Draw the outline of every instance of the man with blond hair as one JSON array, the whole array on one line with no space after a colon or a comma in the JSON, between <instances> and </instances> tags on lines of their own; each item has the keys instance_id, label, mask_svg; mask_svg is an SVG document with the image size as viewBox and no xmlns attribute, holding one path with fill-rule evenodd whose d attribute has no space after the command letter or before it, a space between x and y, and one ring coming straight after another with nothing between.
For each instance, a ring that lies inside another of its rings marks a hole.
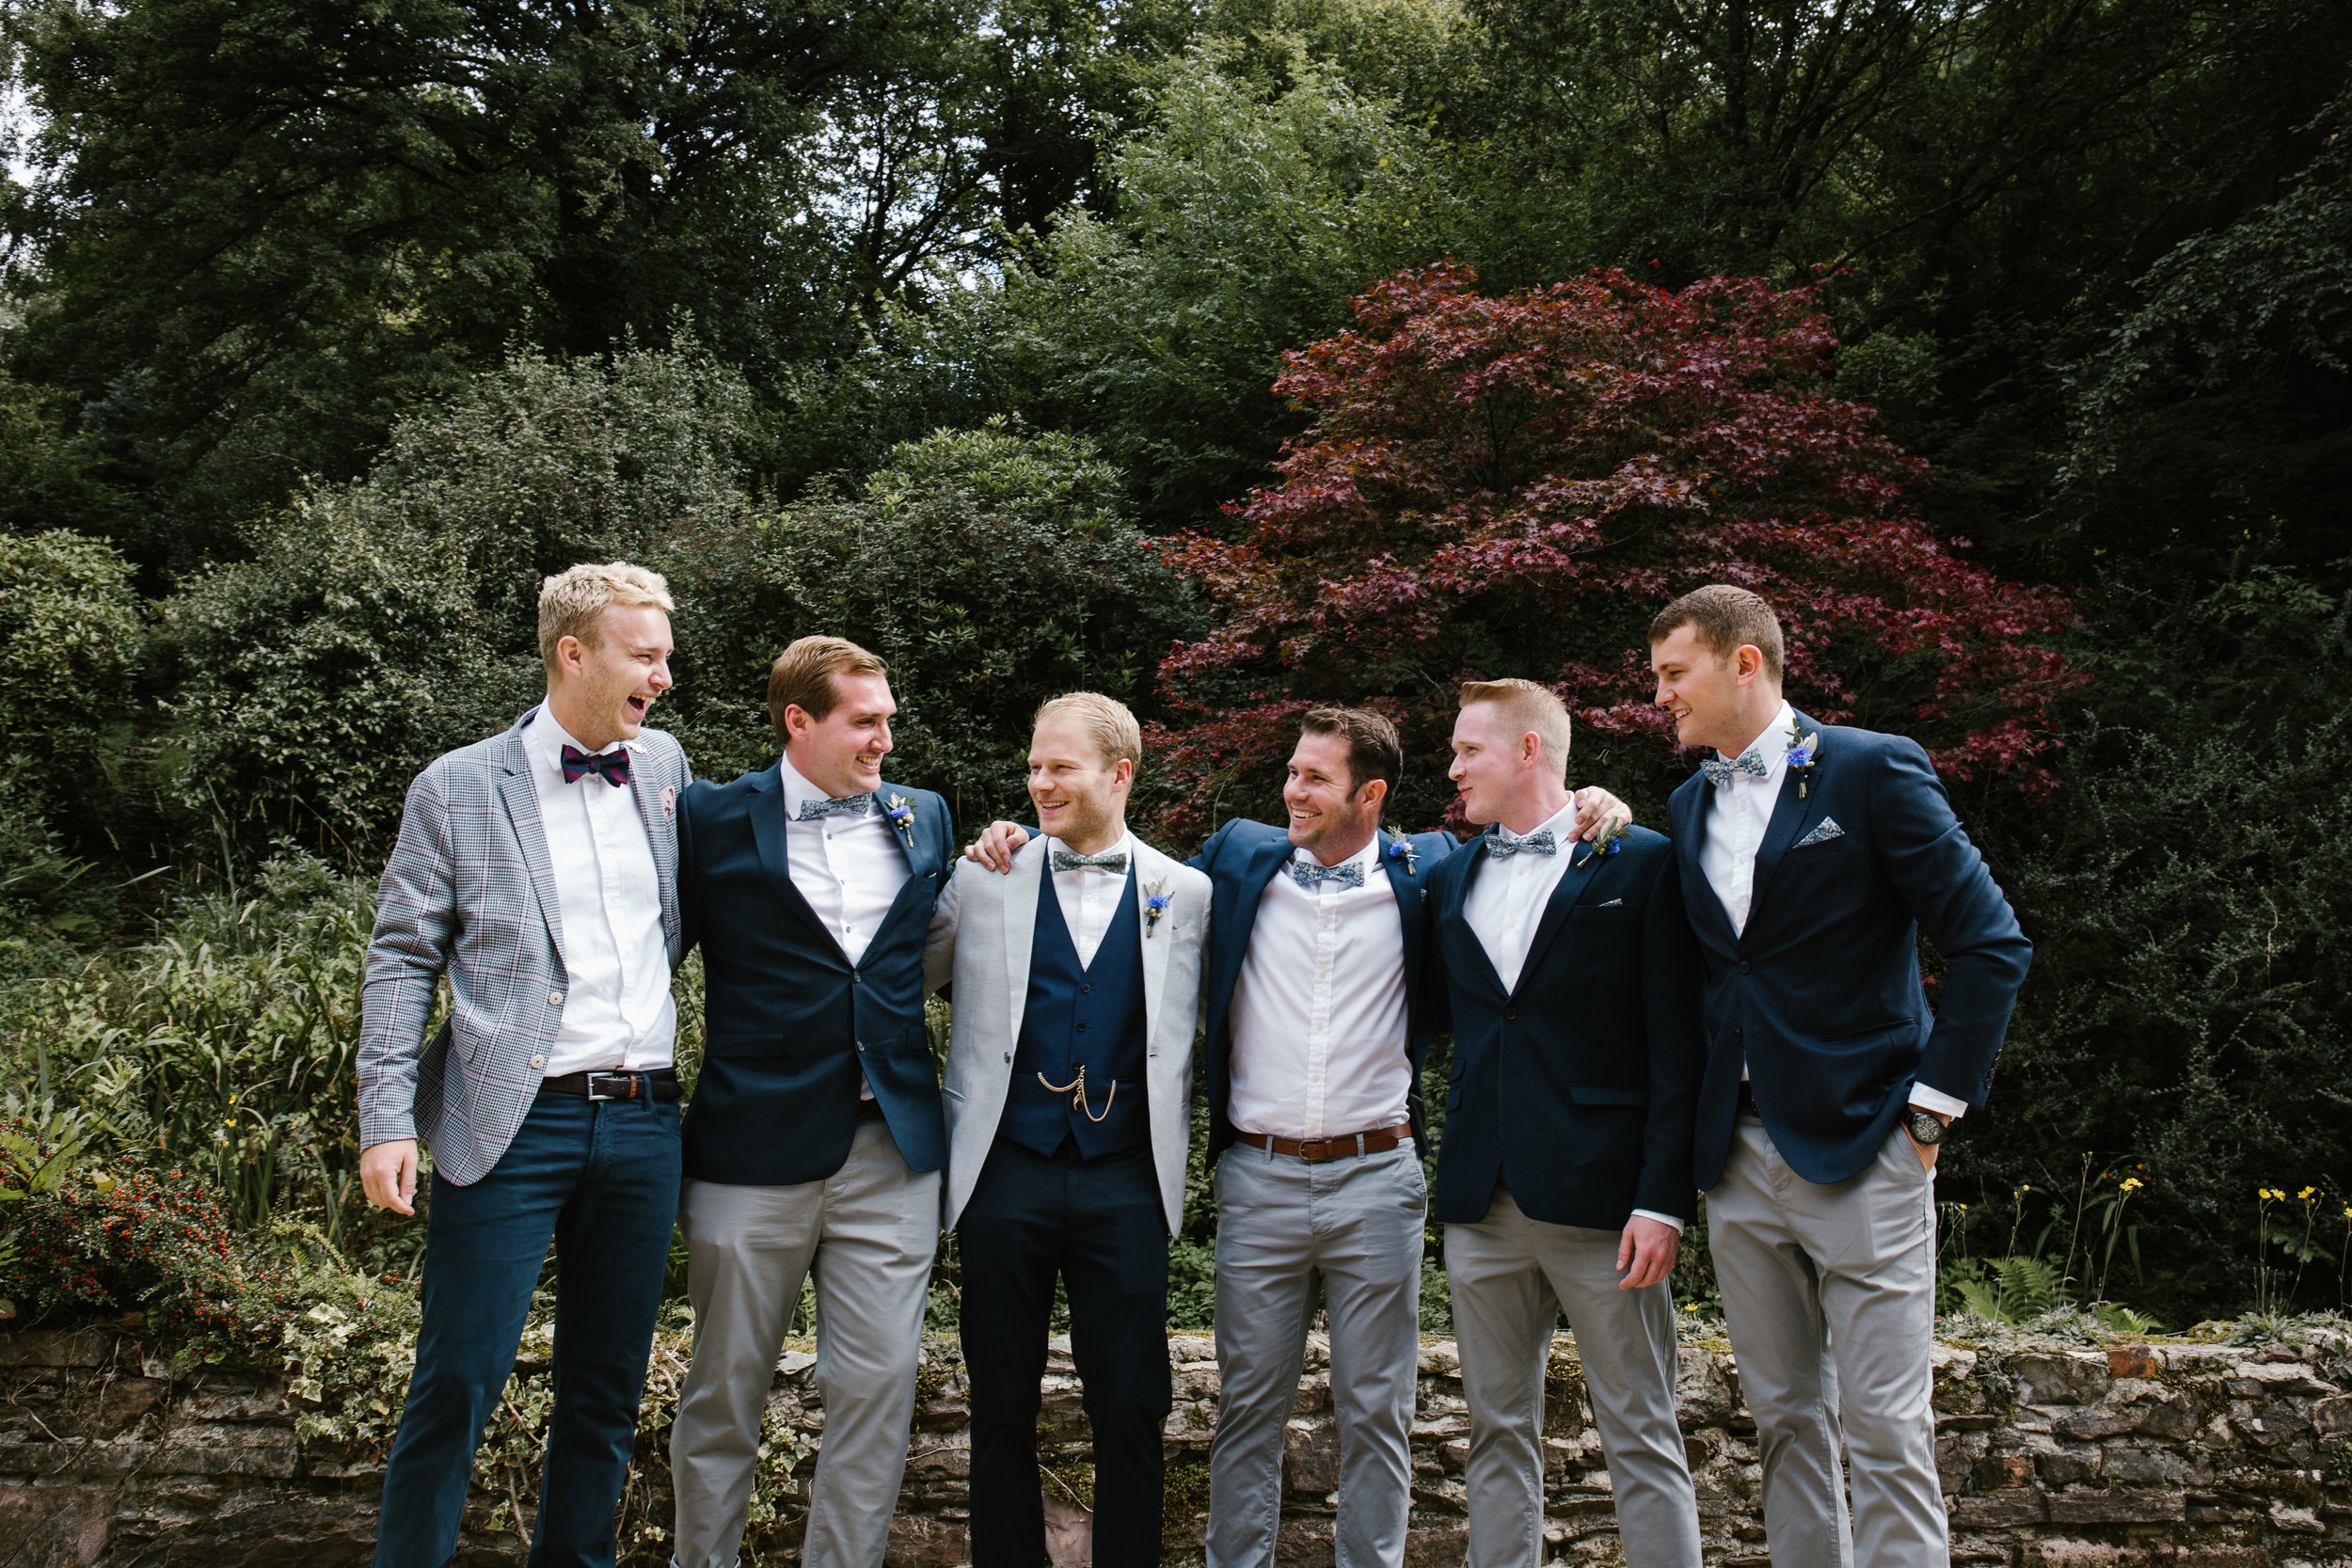
<instances>
[{"instance_id":1,"label":"man with blond hair","mask_svg":"<svg viewBox=\"0 0 2352 1568\"><path fill-rule=\"evenodd\" d=\"M1447 1117L1436 1180L1470 1434L1466 1471L1470 1568L1521 1568L1544 1554L1544 1395L1554 1324L1565 1308L1611 1475L1624 1561L1631 1568L1700 1568L1695 1497L1676 1417L1677 1335L1668 1276L1695 1202L1690 1164L1693 1101L1701 1065L1694 960L1671 844L1638 827L1592 845L1579 842L1579 805L1565 789L1570 715L1550 689L1515 678L1462 686L1451 765L1468 819L1486 831L1430 873L1434 978L1455 1036Z\"/></svg>"},{"instance_id":2,"label":"man with blond hair","mask_svg":"<svg viewBox=\"0 0 2352 1568\"><path fill-rule=\"evenodd\" d=\"M382 879L364 982L358 1074L364 1191L375 1205L413 1214L421 1144L434 1157L420 1332L409 1393L387 1467L374 1555L378 1568L442 1568L457 1551L473 1455L513 1369L524 1321L551 1243L556 1257L555 1393L530 1559L535 1565L609 1564L677 1201L681 1164L670 976L684 949L676 891L676 801L691 778L678 744L644 722L670 684L670 595L659 575L616 562L578 565L542 583L538 619L548 696L506 732L439 757L415 778ZM439 1029L425 1037L444 980L451 1006Z\"/></svg>"},{"instance_id":3,"label":"man with blond hair","mask_svg":"<svg viewBox=\"0 0 2352 1568\"><path fill-rule=\"evenodd\" d=\"M882 660L840 637L808 636L790 643L771 667L768 700L782 759L725 784L697 784L680 803L681 886L689 946L699 940L705 956L707 1049L685 1133L684 1227L696 1338L670 1443L681 1568L728 1568L737 1561L754 1488L774 1364L806 1277L816 1284L817 1379L826 1417L800 1560L809 1568L881 1568L906 1462L926 1294L939 1231L940 1173L946 1152L940 1090L923 1018L925 946L955 839L942 797L884 781L895 705Z\"/></svg>"},{"instance_id":4,"label":"man with blond hair","mask_svg":"<svg viewBox=\"0 0 2352 1568\"><path fill-rule=\"evenodd\" d=\"M1095 692L1058 696L1038 709L1028 758L1028 789L1041 830L1001 876L964 862L942 901L927 972L934 987L953 978L955 1011L946 1083L949 1148L946 1218L959 1232L963 1274L961 1323L972 1413L971 1547L974 1568L1038 1568L1046 1552L1036 1433L1057 1283L1066 1289L1073 1352L1095 1450L1092 1561L1099 1568L1155 1568L1161 1559L1163 1431L1172 1394L1167 1338L1168 1239L1181 1220L1188 1132L1188 1090L1210 899L1210 880L1143 844L1127 828L1124 813L1141 754L1140 729L1125 705Z\"/></svg>"}]
</instances>

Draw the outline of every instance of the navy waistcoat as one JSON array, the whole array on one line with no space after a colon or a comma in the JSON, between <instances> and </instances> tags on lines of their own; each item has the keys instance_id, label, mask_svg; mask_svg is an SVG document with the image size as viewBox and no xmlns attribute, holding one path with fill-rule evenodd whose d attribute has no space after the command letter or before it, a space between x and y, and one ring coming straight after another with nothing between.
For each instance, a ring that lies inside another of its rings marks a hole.
<instances>
[{"instance_id":1,"label":"navy waistcoat","mask_svg":"<svg viewBox=\"0 0 2352 1568\"><path fill-rule=\"evenodd\" d=\"M1041 877L1025 1006L1000 1134L1047 1157L1073 1137L1082 1157L1092 1159L1149 1143L1145 1090L1147 1024L1138 921L1132 868L1114 915L1089 966L1082 965L1049 871ZM1085 1069L1085 1109L1081 1109L1072 1089L1056 1092L1045 1085L1072 1085Z\"/></svg>"}]
</instances>

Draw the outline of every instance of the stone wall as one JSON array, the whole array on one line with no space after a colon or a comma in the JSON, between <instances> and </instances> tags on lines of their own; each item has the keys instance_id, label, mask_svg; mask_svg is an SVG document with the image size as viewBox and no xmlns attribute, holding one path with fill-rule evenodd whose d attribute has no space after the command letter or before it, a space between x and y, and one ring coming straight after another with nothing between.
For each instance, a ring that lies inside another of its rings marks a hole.
<instances>
[{"instance_id":1,"label":"stone wall","mask_svg":"<svg viewBox=\"0 0 2352 1568\"><path fill-rule=\"evenodd\" d=\"M2273 1568L2352 1561L2352 1400L2299 1350L2174 1342L2091 1349L2016 1340L1997 1349L1937 1348L1938 1449L1957 1562L2034 1568ZM372 1540L379 1456L298 1440L284 1384L265 1376L166 1365L117 1333L0 1334L0 1567L363 1564ZM1711 1564L1765 1565L1753 1429L1740 1399L1735 1361L1718 1341L1683 1348L1678 1396ZM894 1535L893 1568L965 1561L966 1417L952 1344L929 1349L907 1484ZM1620 1561L1604 1457L1584 1404L1574 1342L1562 1335L1552 1354L1548 1408L1549 1557L1598 1564ZM1452 1342L1431 1339L1422 1350L1411 1560L1451 1565L1463 1558L1462 1479L1468 1424ZM1338 1450L1318 1343L1288 1436L1283 1568L1327 1562ZM1178 1405L1168 1428L1171 1557L1198 1559L1218 1377L1208 1338L1172 1336ZM1057 1562L1085 1560L1087 1435L1066 1350L1057 1347L1045 1400L1045 1483ZM793 1345L780 1362L771 1409L789 1426L818 1439L822 1426L808 1347ZM519 1561L511 1497L483 1492L469 1514L465 1563ZM642 1519L667 1520L660 1433L647 1433L633 1490ZM780 1488L776 1517L746 1560L792 1561L798 1500ZM667 1561L659 1526L634 1530L623 1560Z\"/></svg>"}]
</instances>

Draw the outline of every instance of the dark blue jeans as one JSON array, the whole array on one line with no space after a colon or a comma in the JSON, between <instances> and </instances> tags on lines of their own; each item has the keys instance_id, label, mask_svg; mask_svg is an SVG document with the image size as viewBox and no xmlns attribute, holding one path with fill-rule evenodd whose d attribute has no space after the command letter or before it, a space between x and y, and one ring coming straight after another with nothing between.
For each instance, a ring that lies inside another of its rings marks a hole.
<instances>
[{"instance_id":1,"label":"dark blue jeans","mask_svg":"<svg viewBox=\"0 0 2352 1568\"><path fill-rule=\"evenodd\" d=\"M678 1202L681 1159L677 1105L644 1100L602 1101L542 1092L495 1168L471 1186L433 1180L417 1358L407 1401L389 1461L373 1561L376 1568L442 1568L456 1554L475 1451L512 1372L527 1310L552 1242L558 1262L552 1418L545 1452L531 1568L611 1565L615 1558L615 1513L633 1445L651 1339Z\"/></svg>"}]
</instances>

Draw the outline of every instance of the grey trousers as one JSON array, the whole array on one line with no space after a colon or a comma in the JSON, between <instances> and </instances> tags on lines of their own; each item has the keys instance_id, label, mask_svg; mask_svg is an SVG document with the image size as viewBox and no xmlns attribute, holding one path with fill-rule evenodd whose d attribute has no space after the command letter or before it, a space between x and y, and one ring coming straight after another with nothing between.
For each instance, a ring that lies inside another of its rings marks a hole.
<instances>
[{"instance_id":1,"label":"grey trousers","mask_svg":"<svg viewBox=\"0 0 2352 1568\"><path fill-rule=\"evenodd\" d=\"M1768 1544L1775 1568L1945 1568L1949 1535L1934 1460L1931 1375L1935 1235L1931 1183L1908 1136L1898 1127L1868 1168L1845 1181L1821 1186L1803 1180L1784 1163L1759 1118L1739 1119L1724 1176L1707 1196L1709 1238L1743 1393L1758 1430ZM1851 1531L1840 1481L1841 1426L1854 1507Z\"/></svg>"},{"instance_id":2,"label":"grey trousers","mask_svg":"<svg viewBox=\"0 0 2352 1568\"><path fill-rule=\"evenodd\" d=\"M1564 1307L1581 1357L1587 1397L1609 1462L1624 1560L1632 1568L1699 1568L1701 1558L1695 1495L1676 1415L1677 1340L1671 1290L1664 1282L1639 1290L1619 1290L1615 1259L1621 1233L1531 1220L1500 1185L1484 1222L1446 1226L1445 1251L1464 1389L1472 1422L1467 1474L1470 1568L1532 1568L1542 1560L1544 1514L1542 1428L1546 1375L1556 1315Z\"/></svg>"},{"instance_id":3,"label":"grey trousers","mask_svg":"<svg viewBox=\"0 0 2352 1568\"><path fill-rule=\"evenodd\" d=\"M729 1568L737 1561L755 1478L762 1422L777 1357L806 1274L814 1273L818 1317L816 1378L826 1414L801 1561L808 1568L881 1568L904 1473L916 1381L925 1300L939 1231L940 1174L910 1172L882 1122L862 1122L843 1168L826 1180L777 1188L686 1181L680 1213L690 1250L689 1288L695 1316L694 1355L680 1397L670 1447L676 1508L676 1561L683 1568Z\"/></svg>"},{"instance_id":4,"label":"grey trousers","mask_svg":"<svg viewBox=\"0 0 2352 1568\"><path fill-rule=\"evenodd\" d=\"M1410 1431L1417 1388L1420 1270L1427 1194L1416 1149L1409 1141L1393 1150L1312 1164L1240 1144L1224 1151L1216 1169L1216 1330L1221 1382L1218 1419L1211 1449L1209 1568L1269 1568L1275 1558L1286 1424L1295 1401L1319 1283L1330 1328L1330 1383L1341 1445L1336 1531L1337 1568L1403 1568L1410 1498Z\"/></svg>"}]
</instances>

